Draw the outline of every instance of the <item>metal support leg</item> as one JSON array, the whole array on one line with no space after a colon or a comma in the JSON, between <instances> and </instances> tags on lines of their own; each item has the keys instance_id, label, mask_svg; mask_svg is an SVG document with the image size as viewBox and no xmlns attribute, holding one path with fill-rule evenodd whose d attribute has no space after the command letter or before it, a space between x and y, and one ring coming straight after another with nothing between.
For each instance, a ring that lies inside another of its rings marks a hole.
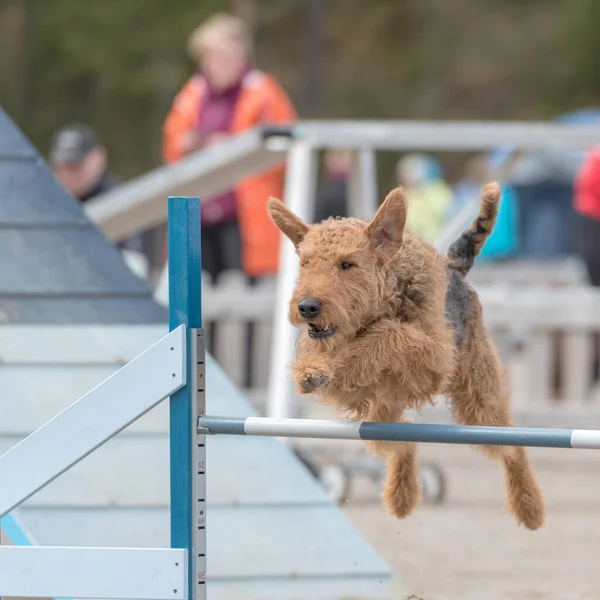
<instances>
[{"instance_id":1,"label":"metal support leg","mask_svg":"<svg viewBox=\"0 0 600 600\"><path fill-rule=\"evenodd\" d=\"M371 219L379 206L377 184L376 157L374 149L366 148L368 149L359 149L354 152L353 163L349 185L348 204L349 202L349 215L367 220Z\"/></svg>"},{"instance_id":2,"label":"metal support leg","mask_svg":"<svg viewBox=\"0 0 600 600\"><path fill-rule=\"evenodd\" d=\"M204 416L206 412L205 360L206 352L205 334L203 329L195 329L191 331L192 349L192 371L191 376L195 376L193 392L195 400L192 409L193 413L192 418L194 425L192 437L193 443L192 453L194 460L192 483L192 496L195 511L192 529L192 550L193 554L190 558L196 582L196 593L191 596L197 600L205 600L207 596L206 590L206 460L205 435L197 431L197 418Z\"/></svg>"},{"instance_id":3,"label":"metal support leg","mask_svg":"<svg viewBox=\"0 0 600 600\"><path fill-rule=\"evenodd\" d=\"M289 366L293 359L296 333L288 321L288 304L296 282L298 270L298 260L291 242L284 238L281 243L280 266L276 293L273 336L270 370L269 395L267 400L266 413L268 417L292 417L292 401L295 392L289 374ZM285 204L305 222L311 223L313 219L316 182L316 155L310 144L304 141L295 141L290 150L287 168L285 191Z\"/></svg>"}]
</instances>

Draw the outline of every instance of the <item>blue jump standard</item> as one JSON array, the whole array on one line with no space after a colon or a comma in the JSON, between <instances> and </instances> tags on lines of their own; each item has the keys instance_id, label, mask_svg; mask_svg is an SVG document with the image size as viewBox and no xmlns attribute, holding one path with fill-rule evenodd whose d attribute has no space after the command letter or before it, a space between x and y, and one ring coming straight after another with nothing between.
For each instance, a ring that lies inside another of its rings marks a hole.
<instances>
[{"instance_id":1,"label":"blue jump standard","mask_svg":"<svg viewBox=\"0 0 600 600\"><path fill-rule=\"evenodd\" d=\"M255 417L243 418L232 418L212 416L205 416L198 419L199 432L210 434L264 436L332 439L345 439L478 445L600 449L600 430L561 429L449 425L338 421L299 419L282 419Z\"/></svg>"},{"instance_id":2,"label":"blue jump standard","mask_svg":"<svg viewBox=\"0 0 600 600\"><path fill-rule=\"evenodd\" d=\"M200 198L169 197L168 204L169 331L173 330L182 324L186 326L186 371L188 378L186 385L170 397L170 514L171 548L186 548L189 557L193 556L194 509L197 501L192 494L192 474L193 455L192 434L195 421L194 399L195 389L189 380L197 365L191 365L192 349L192 328L202 328L201 286ZM196 598L193 566L189 571L187 600ZM190 566L194 562L190 557Z\"/></svg>"}]
</instances>

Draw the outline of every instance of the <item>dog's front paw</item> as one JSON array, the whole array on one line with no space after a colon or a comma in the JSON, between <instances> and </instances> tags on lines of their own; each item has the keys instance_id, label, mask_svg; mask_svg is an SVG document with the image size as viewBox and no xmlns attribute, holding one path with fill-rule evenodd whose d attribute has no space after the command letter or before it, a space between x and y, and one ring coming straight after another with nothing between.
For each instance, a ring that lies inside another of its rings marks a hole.
<instances>
[{"instance_id":1,"label":"dog's front paw","mask_svg":"<svg viewBox=\"0 0 600 600\"><path fill-rule=\"evenodd\" d=\"M326 374L319 370L311 370L306 371L299 379L299 388L302 393L310 393L329 384L329 378Z\"/></svg>"}]
</instances>

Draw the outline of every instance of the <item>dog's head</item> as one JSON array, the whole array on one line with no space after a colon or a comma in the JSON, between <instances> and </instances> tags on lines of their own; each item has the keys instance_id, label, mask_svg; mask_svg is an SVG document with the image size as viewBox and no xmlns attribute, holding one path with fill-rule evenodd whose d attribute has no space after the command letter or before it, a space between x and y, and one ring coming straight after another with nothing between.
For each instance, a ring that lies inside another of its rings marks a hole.
<instances>
[{"instance_id":1,"label":"dog's head","mask_svg":"<svg viewBox=\"0 0 600 600\"><path fill-rule=\"evenodd\" d=\"M270 197L267 210L275 224L293 243L300 260L299 278L289 306L289 317L292 324L305 328L309 338L317 342L333 344L343 343L380 316L386 310L390 287L389 263L401 248L407 209L406 199L401 189L396 187L387 197L371 221L367 222L356 218L330 219L314 225L305 224L279 200Z\"/></svg>"}]
</instances>

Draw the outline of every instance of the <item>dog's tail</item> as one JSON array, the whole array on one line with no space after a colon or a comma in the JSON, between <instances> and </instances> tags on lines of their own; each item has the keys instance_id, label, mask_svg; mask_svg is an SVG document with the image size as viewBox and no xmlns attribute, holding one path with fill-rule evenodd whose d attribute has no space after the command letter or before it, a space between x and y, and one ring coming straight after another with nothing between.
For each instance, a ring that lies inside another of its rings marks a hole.
<instances>
[{"instance_id":1,"label":"dog's tail","mask_svg":"<svg viewBox=\"0 0 600 600\"><path fill-rule=\"evenodd\" d=\"M468 229L451 245L448 251L448 266L465 276L471 269L478 254L492 231L495 224L501 195L499 185L494 182L486 185L482 190L479 214Z\"/></svg>"}]
</instances>

